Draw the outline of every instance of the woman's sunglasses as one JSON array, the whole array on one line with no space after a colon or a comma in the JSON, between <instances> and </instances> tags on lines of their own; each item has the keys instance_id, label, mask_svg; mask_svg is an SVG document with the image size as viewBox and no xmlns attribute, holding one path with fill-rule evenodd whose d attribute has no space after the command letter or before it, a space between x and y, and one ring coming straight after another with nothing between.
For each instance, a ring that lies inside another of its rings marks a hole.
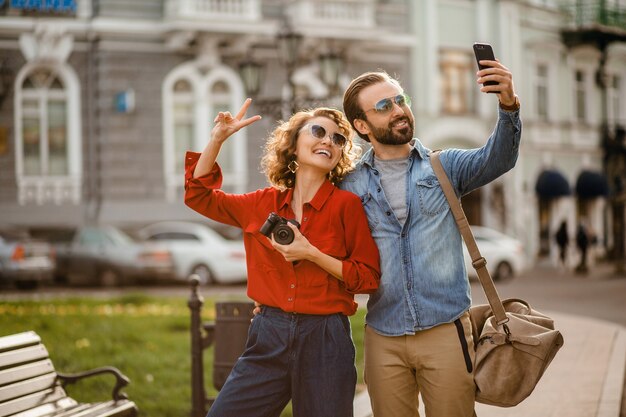
<instances>
[{"instance_id":1,"label":"woman's sunglasses","mask_svg":"<svg viewBox=\"0 0 626 417\"><path fill-rule=\"evenodd\" d=\"M345 136L339 133L333 133L332 135L328 135L326 130L323 126L315 124L311 124L307 126L309 127L309 131L313 137L318 138L316 139L322 140L328 136L334 145L340 147L344 147L347 142L347 140Z\"/></svg>"},{"instance_id":2,"label":"woman's sunglasses","mask_svg":"<svg viewBox=\"0 0 626 417\"><path fill-rule=\"evenodd\" d=\"M401 107L405 105L410 107L411 101L410 97L406 94L402 93L392 97L382 99L375 104L373 108L368 110L364 111L364 113L368 111L374 111L380 114L385 114L391 111L393 108L394 103Z\"/></svg>"}]
</instances>

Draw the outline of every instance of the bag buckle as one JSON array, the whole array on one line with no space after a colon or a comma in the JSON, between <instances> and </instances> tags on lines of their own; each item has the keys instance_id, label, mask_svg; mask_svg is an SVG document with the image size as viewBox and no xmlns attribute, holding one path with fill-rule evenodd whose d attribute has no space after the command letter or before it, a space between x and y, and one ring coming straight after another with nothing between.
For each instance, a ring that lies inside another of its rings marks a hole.
<instances>
[{"instance_id":1,"label":"bag buckle","mask_svg":"<svg viewBox=\"0 0 626 417\"><path fill-rule=\"evenodd\" d=\"M478 269L484 267L487 263L486 259L483 257L481 257L472 262L474 269Z\"/></svg>"}]
</instances>

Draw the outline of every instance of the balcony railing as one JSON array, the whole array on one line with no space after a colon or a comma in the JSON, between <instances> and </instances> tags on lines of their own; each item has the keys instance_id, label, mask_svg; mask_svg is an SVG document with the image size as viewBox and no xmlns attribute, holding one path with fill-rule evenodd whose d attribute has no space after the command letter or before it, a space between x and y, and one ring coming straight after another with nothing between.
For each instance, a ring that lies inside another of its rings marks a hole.
<instances>
[{"instance_id":1,"label":"balcony railing","mask_svg":"<svg viewBox=\"0 0 626 417\"><path fill-rule=\"evenodd\" d=\"M168 0L166 13L169 18L179 18L205 20L217 19L253 21L261 19L261 0Z\"/></svg>"},{"instance_id":2,"label":"balcony railing","mask_svg":"<svg viewBox=\"0 0 626 417\"><path fill-rule=\"evenodd\" d=\"M606 1L585 1L577 0L575 4L571 4L563 7L569 18L569 24L578 28L597 26L602 26L618 28L626 31L626 8L616 5L608 5Z\"/></svg>"},{"instance_id":3,"label":"balcony railing","mask_svg":"<svg viewBox=\"0 0 626 417\"><path fill-rule=\"evenodd\" d=\"M295 10L294 23L298 24L311 25L321 24L322 26L353 27L369 28L374 26L375 22L374 15L375 5L374 0L301 0L295 4Z\"/></svg>"}]
</instances>

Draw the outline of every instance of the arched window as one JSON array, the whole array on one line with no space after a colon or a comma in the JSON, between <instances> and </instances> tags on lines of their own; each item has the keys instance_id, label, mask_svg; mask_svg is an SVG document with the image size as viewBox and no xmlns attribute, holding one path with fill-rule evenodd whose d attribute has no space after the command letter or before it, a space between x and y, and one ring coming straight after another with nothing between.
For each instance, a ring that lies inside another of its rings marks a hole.
<instances>
[{"instance_id":1,"label":"arched window","mask_svg":"<svg viewBox=\"0 0 626 417\"><path fill-rule=\"evenodd\" d=\"M186 151L194 148L194 133L195 129L194 124L194 102L193 89L191 84L188 80L180 79L174 85L173 101L174 135L174 149L176 155L183 155ZM175 158L175 174L182 176L184 173L184 157Z\"/></svg>"},{"instance_id":2,"label":"arched window","mask_svg":"<svg viewBox=\"0 0 626 417\"><path fill-rule=\"evenodd\" d=\"M229 111L235 115L244 101L243 85L237 73L225 66L217 66L205 74L196 67L194 63L186 63L173 70L165 79L163 92L164 150L164 165L166 181L166 193L168 201L176 201L183 198L184 153L189 150L202 151L209 139L213 120L218 111ZM247 170L246 133L244 128L227 140L222 147L218 160L224 176L223 185L234 192L244 192L247 184Z\"/></svg>"},{"instance_id":3,"label":"arched window","mask_svg":"<svg viewBox=\"0 0 626 417\"><path fill-rule=\"evenodd\" d=\"M19 200L22 205L32 201L42 204L49 201L59 204L68 199L78 204L80 198L81 170L80 145L80 124L78 82L74 72L65 67L50 67L28 63L16 77L15 113L16 139L16 173L18 185Z\"/></svg>"}]
</instances>

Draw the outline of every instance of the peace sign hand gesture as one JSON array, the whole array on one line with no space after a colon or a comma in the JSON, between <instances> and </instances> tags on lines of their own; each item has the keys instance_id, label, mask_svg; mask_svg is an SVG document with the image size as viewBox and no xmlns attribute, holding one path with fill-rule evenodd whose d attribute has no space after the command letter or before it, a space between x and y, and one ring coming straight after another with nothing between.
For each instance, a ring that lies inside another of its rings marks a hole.
<instances>
[{"instance_id":1,"label":"peace sign hand gesture","mask_svg":"<svg viewBox=\"0 0 626 417\"><path fill-rule=\"evenodd\" d=\"M261 115L257 115L244 119L243 119L250 105L252 100L248 97L235 117L232 116L230 112L219 112L214 121L215 125L211 131L211 138L221 144L229 137L241 129L261 119Z\"/></svg>"}]
</instances>

